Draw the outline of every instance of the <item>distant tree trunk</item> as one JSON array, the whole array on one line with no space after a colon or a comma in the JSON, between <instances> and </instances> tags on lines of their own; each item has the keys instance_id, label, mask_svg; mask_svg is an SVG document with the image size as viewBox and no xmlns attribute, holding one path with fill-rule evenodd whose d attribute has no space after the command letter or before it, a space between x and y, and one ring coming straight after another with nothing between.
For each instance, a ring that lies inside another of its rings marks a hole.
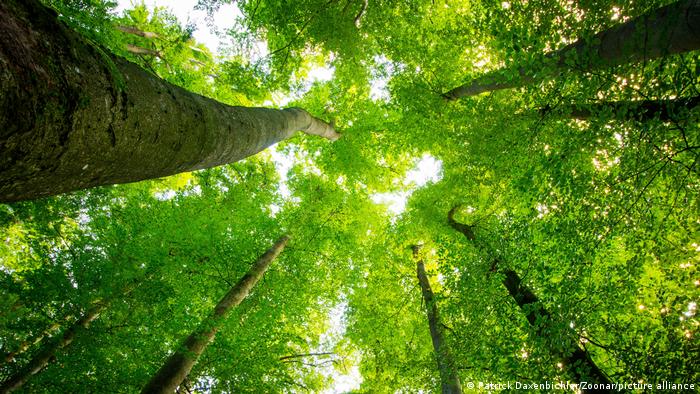
<instances>
[{"instance_id":1,"label":"distant tree trunk","mask_svg":"<svg viewBox=\"0 0 700 394\"><path fill-rule=\"evenodd\" d=\"M612 119L621 120L628 120L647 121L655 119L663 121L675 121L700 104L700 96L686 98L679 98L671 100L655 100L621 101L586 104L575 104L563 105L552 108L544 108L539 111L542 115L550 115L557 117L585 120L589 119L600 114L609 114Z\"/></svg>"},{"instance_id":2,"label":"distant tree trunk","mask_svg":"<svg viewBox=\"0 0 700 394\"><path fill-rule=\"evenodd\" d=\"M567 70L573 69L586 71L634 62L652 59L667 55L680 53L700 49L700 0L683 0L666 6L594 35L591 40L580 40L557 51L547 54L542 68L534 70L523 67L495 70L445 93L444 97L449 100L455 100L462 97L473 96L485 92L518 87L549 77L556 76Z\"/></svg>"},{"instance_id":3,"label":"distant tree trunk","mask_svg":"<svg viewBox=\"0 0 700 394\"><path fill-rule=\"evenodd\" d=\"M442 394L461 394L462 390L455 363L444 339L444 329L439 316L437 305L434 299L434 295L427 277L423 260L417 255L421 246L413 246L414 257L417 259L417 275L426 307L429 326L435 354L441 379Z\"/></svg>"},{"instance_id":4,"label":"distant tree trunk","mask_svg":"<svg viewBox=\"0 0 700 394\"><path fill-rule=\"evenodd\" d=\"M28 339L24 341L13 351L7 354L4 358L6 363L10 363L14 361L16 357L22 354L27 351L31 347L37 345L43 341L46 337L50 337L55 332L59 330L62 326L62 322L55 322L49 326L37 336L30 340ZM64 320L67 321L74 319L73 315L67 315Z\"/></svg>"},{"instance_id":5,"label":"distant tree trunk","mask_svg":"<svg viewBox=\"0 0 700 394\"><path fill-rule=\"evenodd\" d=\"M522 280L516 272L510 269L506 269L501 271L505 276L503 283L514 300L524 312L529 323L537 329L537 335L544 336L544 324L536 325L538 315L544 322L552 322L551 314L542 306L537 297L529 288L522 284ZM572 345L574 350L572 354L565 357L564 366L570 371L577 382L588 381L595 383L611 383L607 377L598 367L587 352L577 345Z\"/></svg>"},{"instance_id":6,"label":"distant tree trunk","mask_svg":"<svg viewBox=\"0 0 700 394\"><path fill-rule=\"evenodd\" d=\"M265 272L271 263L284 249L290 237L285 235L281 238L257 260L251 269L239 281L219 302L211 315L201 322L197 328L188 336L180 348L175 351L155 374L142 390L142 393L157 393L172 394L188 375L190 371L208 345L212 342L224 319L231 310L241 303Z\"/></svg>"},{"instance_id":7,"label":"distant tree trunk","mask_svg":"<svg viewBox=\"0 0 700 394\"><path fill-rule=\"evenodd\" d=\"M0 387L0 393L4 394L12 392L22 387L31 377L39 372L49 364L54 358L58 351L70 345L76 337L84 330L88 328L91 322L98 318L101 313L108 307L109 302L107 301L97 303L87 310L85 314L66 330L60 337L44 346L30 361L24 368L7 379Z\"/></svg>"},{"instance_id":8,"label":"distant tree trunk","mask_svg":"<svg viewBox=\"0 0 700 394\"><path fill-rule=\"evenodd\" d=\"M0 2L0 119L0 202L27 200L95 186L138 181L230 163L252 155L300 131L334 140L340 137L330 125L297 108L280 110L229 106L190 92L164 81L122 58L110 54L70 29L57 19L56 13L35 0L5 0Z\"/></svg>"},{"instance_id":9,"label":"distant tree trunk","mask_svg":"<svg viewBox=\"0 0 700 394\"><path fill-rule=\"evenodd\" d=\"M503 282L504 287L508 290L509 294L524 313L529 324L536 328L537 334L541 336L547 335L544 331L545 325L536 323L538 317L545 322L552 322L551 314L542 306L537 297L529 288L525 286L517 273L510 269L502 269L499 271L505 275ZM611 383L607 376L601 371L585 350L572 341L571 346L574 350L571 355L564 355L564 366L571 375L574 381L579 382L585 381L595 383ZM473 229L469 226L458 222L453 218L457 207L453 207L448 214L448 223L456 230L462 233L471 241L475 240ZM463 228L469 228L469 232L464 232ZM575 339L579 336L573 332ZM598 390L598 392L605 392L605 390ZM495 268L499 263L494 263Z\"/></svg>"},{"instance_id":10,"label":"distant tree trunk","mask_svg":"<svg viewBox=\"0 0 700 394\"><path fill-rule=\"evenodd\" d=\"M158 34L156 33L143 31L137 28L130 26L122 25L118 25L120 26L116 26L116 29L123 32L130 34L135 35L149 39L160 38Z\"/></svg>"},{"instance_id":11,"label":"distant tree trunk","mask_svg":"<svg viewBox=\"0 0 700 394\"><path fill-rule=\"evenodd\" d=\"M126 47L127 51L133 54L138 55L147 55L160 58L162 57L161 53L157 51L130 44L126 44Z\"/></svg>"}]
</instances>

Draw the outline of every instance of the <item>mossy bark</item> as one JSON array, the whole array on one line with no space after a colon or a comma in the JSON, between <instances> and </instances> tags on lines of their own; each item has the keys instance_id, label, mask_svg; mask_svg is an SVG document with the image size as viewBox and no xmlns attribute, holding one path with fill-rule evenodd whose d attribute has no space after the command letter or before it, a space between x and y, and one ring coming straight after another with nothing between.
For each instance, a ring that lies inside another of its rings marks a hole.
<instances>
[{"instance_id":1,"label":"mossy bark","mask_svg":"<svg viewBox=\"0 0 700 394\"><path fill-rule=\"evenodd\" d=\"M331 127L300 109L272 109L229 106L190 92L166 82L122 58L109 54L64 25L53 11L34 0L8 0L0 2L0 143L0 203L36 198L101 185L132 182L215 166L236 161L254 154L300 130L332 139L339 137Z\"/></svg>"}]
</instances>

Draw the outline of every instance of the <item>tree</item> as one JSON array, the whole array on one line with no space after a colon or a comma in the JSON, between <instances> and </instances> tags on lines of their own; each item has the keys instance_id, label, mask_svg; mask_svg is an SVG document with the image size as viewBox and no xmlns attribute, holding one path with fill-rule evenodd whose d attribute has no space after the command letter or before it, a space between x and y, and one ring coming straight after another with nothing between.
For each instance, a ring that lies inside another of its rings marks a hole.
<instances>
[{"instance_id":1,"label":"tree","mask_svg":"<svg viewBox=\"0 0 700 394\"><path fill-rule=\"evenodd\" d=\"M130 182L215 166L240 160L292 135L297 130L334 140L339 136L330 125L297 108L281 110L261 108L232 107L186 91L157 78L124 59L111 55L66 27L51 10L33 1L4 2L0 9L3 20L2 33L6 38L1 50L3 83L0 147L3 159L0 165L0 201L7 202L36 198L94 186Z\"/></svg>"},{"instance_id":2,"label":"tree","mask_svg":"<svg viewBox=\"0 0 700 394\"><path fill-rule=\"evenodd\" d=\"M559 50L545 55L543 63L535 69L520 67L513 69L496 70L465 84L459 86L445 93L444 97L449 100L455 100L464 97L473 96L485 92L517 87L537 81L547 77L556 76L568 70L590 71L605 67L609 67L630 62L645 61L663 56L691 51L700 49L700 3L696 0L682 0L599 33L588 39L582 39Z\"/></svg>"},{"instance_id":3,"label":"tree","mask_svg":"<svg viewBox=\"0 0 700 394\"><path fill-rule=\"evenodd\" d=\"M462 394L461 386L455 363L449 350L444 333L444 328L443 324L440 320L437 304L426 273L424 261L419 257L420 250L420 246L413 246L414 257L416 260L416 270L426 308L431 337L440 374L441 380L442 394Z\"/></svg>"},{"instance_id":4,"label":"tree","mask_svg":"<svg viewBox=\"0 0 700 394\"><path fill-rule=\"evenodd\" d=\"M13 354L15 361L0 365L0 381L20 372L38 352L85 312L94 300L115 292L120 283L158 272L129 296L117 299L22 389L29 392L138 391L194 331L255 260L275 241L271 234L293 234L294 239L241 305L232 309L177 391L226 392L440 392L442 384L411 245L424 242L424 269L439 312L442 333L461 383L572 381L585 372L589 357L610 381L696 383L699 379L697 302L700 224L697 220L700 131L697 108L699 51L580 70L593 56L559 70L508 94L481 95L446 105L440 94L457 81L501 69L517 80L520 67L537 79L557 62L542 55L643 15L651 15L670 0L588 1L346 0L202 0L200 4L221 8L237 22L223 35L217 54L194 40L194 24L182 26L167 9L138 5L115 16L106 0L43 0L59 11L58 19L89 40L177 86L230 105L263 106L280 102L335 121L344 137L333 143L304 134L280 142L274 150L230 164L165 178L0 205L0 354ZM449 225L444 214L463 201L469 201ZM154 52L132 54L129 45Z\"/></svg>"},{"instance_id":5,"label":"tree","mask_svg":"<svg viewBox=\"0 0 700 394\"><path fill-rule=\"evenodd\" d=\"M19 372L11 376L0 385L0 393L10 393L20 388L33 376L38 373L48 365L55 357L57 352L69 346L82 331L87 330L92 322L98 318L109 306L113 297L121 297L134 290L137 284L129 284L120 292L107 299L95 301L84 313L83 315L63 331L59 337L42 346L25 367Z\"/></svg>"},{"instance_id":6,"label":"tree","mask_svg":"<svg viewBox=\"0 0 700 394\"><path fill-rule=\"evenodd\" d=\"M261 278L269 266L284 249L289 240L289 236L283 236L268 250L258 259L250 270L217 304L212 314L203 321L194 332L190 334L184 342L181 349L176 350L153 376L143 389L141 393L171 393L180 386L187 376L192 368L206 348L213 340L220 327L222 321L232 309L239 305Z\"/></svg>"},{"instance_id":7,"label":"tree","mask_svg":"<svg viewBox=\"0 0 700 394\"><path fill-rule=\"evenodd\" d=\"M499 271L504 275L503 284L514 301L523 311L527 320L537 331L538 335L545 335L544 325L552 319L550 313L540 305L537 296L523 284L522 279L514 270L502 267L503 263L497 258L492 265L492 269ZM591 381L595 383L610 384L610 380L598 367L585 349L581 349L578 344L568 344L573 350L571 354L563 354L566 362L563 366L568 370L575 382ZM454 206L448 214L448 222L452 228L462 233L469 240L473 242L476 238L472 227L458 222L454 219L455 213L461 206Z\"/></svg>"}]
</instances>

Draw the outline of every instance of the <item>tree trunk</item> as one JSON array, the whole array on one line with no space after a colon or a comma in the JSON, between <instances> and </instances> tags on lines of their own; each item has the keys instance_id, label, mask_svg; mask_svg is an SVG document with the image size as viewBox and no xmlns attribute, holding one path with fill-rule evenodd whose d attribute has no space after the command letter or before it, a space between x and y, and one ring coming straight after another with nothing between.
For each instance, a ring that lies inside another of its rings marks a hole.
<instances>
[{"instance_id":1,"label":"tree trunk","mask_svg":"<svg viewBox=\"0 0 700 394\"><path fill-rule=\"evenodd\" d=\"M146 55L155 57L162 58L162 55L157 51L130 44L126 44L126 47L127 51L133 54L138 55Z\"/></svg>"},{"instance_id":2,"label":"tree trunk","mask_svg":"<svg viewBox=\"0 0 700 394\"><path fill-rule=\"evenodd\" d=\"M137 28L130 26L123 25L122 25L115 26L117 30L130 34L150 39L160 38L158 34L156 33L151 32L143 31Z\"/></svg>"},{"instance_id":3,"label":"tree trunk","mask_svg":"<svg viewBox=\"0 0 700 394\"><path fill-rule=\"evenodd\" d=\"M530 289L523 285L520 277L515 271L507 269L502 272L506 275L503 283L511 296L524 312L529 323L536 328L538 336L547 335L543 332L546 324L552 320L551 316L547 310L542 306L537 297ZM575 382L591 381L593 383L603 383L607 384L611 383L607 377L598 367L590 357L590 355L577 344L571 344L574 351L571 355L566 355L563 363L565 368L570 371ZM544 323L542 324L536 324L538 316Z\"/></svg>"},{"instance_id":4,"label":"tree trunk","mask_svg":"<svg viewBox=\"0 0 700 394\"><path fill-rule=\"evenodd\" d=\"M82 331L88 328L91 322L98 318L101 313L107 308L109 302L106 301L97 303L92 307L79 319L63 333L61 337L54 341L45 345L31 360L27 366L7 379L0 387L0 394L10 393L22 387L31 377L39 372L49 364L54 359L57 352L70 345L78 334Z\"/></svg>"},{"instance_id":5,"label":"tree trunk","mask_svg":"<svg viewBox=\"0 0 700 394\"><path fill-rule=\"evenodd\" d=\"M206 168L236 161L254 154L277 142L292 136L298 130L333 140L340 137L331 126L301 109L293 108L283 110L229 106L187 91L164 81L122 58L107 53L58 21L55 12L34 0L5 0L0 3L0 151L0 202L21 201L95 186L132 182Z\"/></svg>"},{"instance_id":6,"label":"tree trunk","mask_svg":"<svg viewBox=\"0 0 700 394\"><path fill-rule=\"evenodd\" d=\"M680 53L700 49L700 0L683 0L666 6L594 35L590 40L580 40L557 51L547 54L541 68L537 70L521 67L492 71L468 83L455 88L444 94L445 99L453 100L486 92L517 87L549 77L556 76L567 70L591 71L596 69L634 62L648 60L667 55Z\"/></svg>"},{"instance_id":7,"label":"tree trunk","mask_svg":"<svg viewBox=\"0 0 700 394\"><path fill-rule=\"evenodd\" d=\"M142 393L157 393L172 394L187 376L192 368L208 345L212 342L220 326L228 313L242 301L263 275L271 263L284 249L290 237L285 235L281 238L257 260L253 266L225 296L217 304L212 314L203 321L199 325L186 339L180 348L173 353L151 379L142 390Z\"/></svg>"},{"instance_id":8,"label":"tree trunk","mask_svg":"<svg viewBox=\"0 0 700 394\"><path fill-rule=\"evenodd\" d=\"M62 327L62 322L55 322L49 326L37 336L31 340L29 339L24 341L13 351L7 354L4 358L6 363L10 363L14 361L16 357L22 354L27 351L31 347L37 345L43 341L47 337L51 336ZM73 315L69 315L62 319L66 322L74 319Z\"/></svg>"},{"instance_id":9,"label":"tree trunk","mask_svg":"<svg viewBox=\"0 0 700 394\"><path fill-rule=\"evenodd\" d=\"M441 380L441 388L443 394L462 394L460 381L457 372L456 365L449 350L444 341L444 330L441 323L436 302L427 277L423 260L418 257L420 246L413 246L414 257L417 259L417 275L421 288L424 301L426 305L428 321L433 345L436 357Z\"/></svg>"},{"instance_id":10,"label":"tree trunk","mask_svg":"<svg viewBox=\"0 0 700 394\"><path fill-rule=\"evenodd\" d=\"M537 297L529 288L522 284L521 278L515 271L508 269L500 270L505 276L503 284L512 298L525 314L526 318L530 325L536 328L537 335L542 336L546 335L544 331L545 325L552 320L550 313L542 306ZM586 351L579 346L577 342L572 341L570 348L575 349L571 355L561 355L564 359L564 367L571 375L574 382L611 383L607 376L601 371ZM454 207L448 215L448 221L451 227L465 235L471 241L475 240L473 229L469 226L455 221L453 217L454 213L458 207ZM572 336L578 338L577 334L572 330ZM543 323L537 324L538 316ZM469 228L468 232L463 231L463 228ZM605 390L598 390L598 392L605 392ZM498 266L497 261L493 266Z\"/></svg>"},{"instance_id":11,"label":"tree trunk","mask_svg":"<svg viewBox=\"0 0 700 394\"><path fill-rule=\"evenodd\" d=\"M656 119L666 122L681 120L690 110L700 105L700 96L686 98L679 98L671 100L654 100L622 101L587 104L574 104L558 106L555 108L544 108L539 111L541 115L550 115L556 117L568 118L582 120L587 120L600 114L609 114L611 119L622 120L627 120L648 121Z\"/></svg>"}]
</instances>

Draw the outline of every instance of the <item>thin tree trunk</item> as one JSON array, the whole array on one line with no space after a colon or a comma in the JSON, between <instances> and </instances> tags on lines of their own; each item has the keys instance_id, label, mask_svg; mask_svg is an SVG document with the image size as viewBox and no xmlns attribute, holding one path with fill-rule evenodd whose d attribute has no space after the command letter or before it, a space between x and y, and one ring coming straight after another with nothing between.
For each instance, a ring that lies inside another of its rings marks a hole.
<instances>
[{"instance_id":1,"label":"thin tree trunk","mask_svg":"<svg viewBox=\"0 0 700 394\"><path fill-rule=\"evenodd\" d=\"M62 327L62 322L55 322L48 327L43 331L36 337L31 340L28 339L24 341L13 351L12 351L5 356L5 362L10 363L14 361L16 357L22 354L27 351L31 347L37 345L43 341L47 337L51 336ZM75 318L71 315L67 315L63 320L66 322Z\"/></svg>"},{"instance_id":2,"label":"thin tree trunk","mask_svg":"<svg viewBox=\"0 0 700 394\"><path fill-rule=\"evenodd\" d=\"M253 266L225 296L219 301L211 315L204 320L199 325L186 339L180 348L169 357L142 390L142 393L173 393L188 375L195 363L206 348L213 340L227 314L235 307L241 303L265 272L271 263L283 250L290 237L285 235L281 238L257 260Z\"/></svg>"},{"instance_id":3,"label":"thin tree trunk","mask_svg":"<svg viewBox=\"0 0 700 394\"><path fill-rule=\"evenodd\" d=\"M116 26L117 31L118 30L129 34L135 35L149 39L160 38L158 34L156 33L143 31L137 28L130 26L123 25L120 25Z\"/></svg>"},{"instance_id":4,"label":"thin tree trunk","mask_svg":"<svg viewBox=\"0 0 700 394\"><path fill-rule=\"evenodd\" d=\"M426 307L429 326L435 354L441 379L441 389L443 394L461 394L462 390L455 363L444 339L444 330L440 320L437 305L434 299L434 295L427 277L423 260L418 256L420 247L415 245L413 248L414 257L417 261L417 275Z\"/></svg>"},{"instance_id":5,"label":"thin tree trunk","mask_svg":"<svg viewBox=\"0 0 700 394\"><path fill-rule=\"evenodd\" d=\"M536 324L538 316L545 322L552 322L551 314L542 306L537 297L529 288L522 284L522 280L516 272L509 269L501 271L506 275L503 283L511 296L523 311L529 323L537 329L537 334L541 336L546 335L544 324ZM602 372L591 358L589 354L579 346L575 344L574 351L571 355L566 356L564 365L570 371L577 382L587 381L590 380L595 383L611 383L607 376Z\"/></svg>"},{"instance_id":6,"label":"thin tree trunk","mask_svg":"<svg viewBox=\"0 0 700 394\"><path fill-rule=\"evenodd\" d=\"M496 70L455 88L444 94L445 99L454 100L463 97L473 96L485 92L518 87L549 77L556 76L567 70L591 71L596 69L634 62L652 59L667 55L681 53L700 49L700 0L683 0L666 6L594 35L590 40L580 40L557 51L547 54L541 68L536 70L523 67Z\"/></svg>"},{"instance_id":7,"label":"thin tree trunk","mask_svg":"<svg viewBox=\"0 0 700 394\"><path fill-rule=\"evenodd\" d=\"M126 44L126 47L127 51L133 54L140 55L147 55L156 57L161 58L161 56L160 52L146 48L130 44Z\"/></svg>"},{"instance_id":8,"label":"thin tree trunk","mask_svg":"<svg viewBox=\"0 0 700 394\"><path fill-rule=\"evenodd\" d=\"M0 3L0 130L0 202L21 201L95 186L132 182L231 163L254 154L301 131L334 140L340 137L330 125L297 108L280 110L229 106L174 86L122 58L107 53L58 21L55 13L35 0L5 0Z\"/></svg>"},{"instance_id":9,"label":"thin tree trunk","mask_svg":"<svg viewBox=\"0 0 700 394\"><path fill-rule=\"evenodd\" d=\"M46 367L60 350L70 345L78 334L88 328L91 322L98 318L101 313L108 307L109 302L106 301L97 303L92 307L79 319L64 332L61 337L54 341L45 345L31 360L28 365L21 370L10 377L0 385L0 393L4 394L12 392L22 387L31 377L39 372Z\"/></svg>"},{"instance_id":10,"label":"thin tree trunk","mask_svg":"<svg viewBox=\"0 0 700 394\"><path fill-rule=\"evenodd\" d=\"M694 108L700 105L700 96L686 98L679 98L671 100L649 100L608 102L588 104L576 104L564 105L553 108L544 108L539 111L542 115L551 115L555 117L559 117L583 120L587 120L600 114L609 114L612 119L621 120L628 120L647 121L657 119L666 122L673 121L677 121Z\"/></svg>"},{"instance_id":11,"label":"thin tree trunk","mask_svg":"<svg viewBox=\"0 0 700 394\"><path fill-rule=\"evenodd\" d=\"M517 273L510 269L503 269L499 271L506 276L502 283L512 298L525 314L526 318L530 325L536 328L537 335L545 337L545 323L537 324L538 317L545 322L552 322L551 314L541 305L538 298L528 287L523 284L521 279ZM571 375L575 382L611 383L607 376L602 372L591 358L589 354L576 343L572 341L571 346L575 350L569 355L561 355L564 359L563 365ZM475 240L473 229L469 226L456 221L453 216L458 207L454 207L448 214L448 222L452 228L460 232L471 241ZM574 337L578 338L577 333L573 332ZM464 228L468 228L470 230L465 233ZM497 261L493 266L498 266ZM606 390L599 390L600 393Z\"/></svg>"},{"instance_id":12,"label":"thin tree trunk","mask_svg":"<svg viewBox=\"0 0 700 394\"><path fill-rule=\"evenodd\" d=\"M61 336L52 342L48 343L42 347L23 369L11 376L0 385L0 394L10 393L22 387L31 377L39 372L55 359L57 353L71 344L78 334L88 329L90 324L100 316L109 306L115 298L124 296L136 289L143 282L129 282L121 290L105 299L95 301L89 309L78 320L65 330Z\"/></svg>"}]
</instances>

